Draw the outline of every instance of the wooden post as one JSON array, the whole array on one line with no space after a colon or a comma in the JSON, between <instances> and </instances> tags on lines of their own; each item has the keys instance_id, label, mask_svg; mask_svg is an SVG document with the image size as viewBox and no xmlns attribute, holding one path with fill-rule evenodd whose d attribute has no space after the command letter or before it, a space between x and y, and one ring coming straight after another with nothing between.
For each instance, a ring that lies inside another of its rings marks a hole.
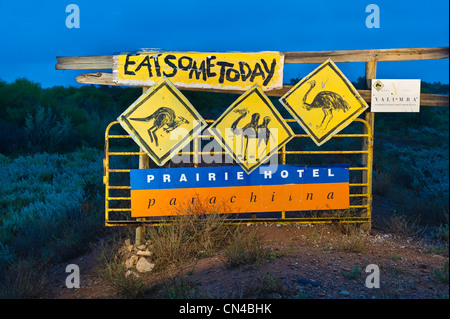
<instances>
[{"instance_id":1,"label":"wooden post","mask_svg":"<svg viewBox=\"0 0 450 319\"><path fill-rule=\"evenodd\" d=\"M367 187L363 187L363 193L367 194L367 200L365 204L369 205L368 212L372 212L372 178L370 178L369 180L369 173L371 177L372 177L373 164L373 157L368 157L365 153L362 158L362 164L368 167L368 171L363 171L362 178L362 183L367 183L370 185ZM377 61L368 61L365 65L365 73L367 86L370 90L371 86L371 80L376 78L376 73ZM372 135L372 143L373 143L374 129L374 113L369 111L364 112L364 117L368 124ZM373 149L373 145L369 145L369 141L368 138L364 138L363 143L363 150ZM370 231L371 227L371 223L367 223L367 225L364 225L365 230ZM369 133L365 125L364 130L364 134Z\"/></svg>"},{"instance_id":2,"label":"wooden post","mask_svg":"<svg viewBox=\"0 0 450 319\"><path fill-rule=\"evenodd\" d=\"M145 240L145 227L143 224L142 226L138 226L136 229L135 242L136 245L140 245L144 244ZM140 155L139 156L139 169L146 169L150 167L149 164L149 159L148 155L144 154ZM149 88L144 87L143 88L143 92L144 92ZM144 220L141 218L136 219L140 221ZM143 152L142 148L140 151Z\"/></svg>"}]
</instances>

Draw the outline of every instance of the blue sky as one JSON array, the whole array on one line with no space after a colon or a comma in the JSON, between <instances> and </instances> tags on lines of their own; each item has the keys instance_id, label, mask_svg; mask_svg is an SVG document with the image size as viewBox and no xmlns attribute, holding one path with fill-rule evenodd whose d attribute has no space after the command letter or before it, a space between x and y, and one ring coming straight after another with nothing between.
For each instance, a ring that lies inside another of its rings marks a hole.
<instances>
[{"instance_id":1,"label":"blue sky","mask_svg":"<svg viewBox=\"0 0 450 319\"><path fill-rule=\"evenodd\" d=\"M56 56L77 56L106 55L143 48L159 48L165 50L188 51L233 51L254 52L266 50L281 51L306 51L393 48L437 47L449 45L449 4L447 0L351 1L265 1L248 1L242 0L220 1L215 0L203 1L142 1L91 0L19 1L0 0L0 79L10 82L22 77L41 83L43 87L58 85L77 85L75 79L77 75L88 71L55 71ZM378 78L418 78L429 82L438 81L449 83L449 59L441 60L405 62L382 62L378 64ZM285 65L284 82L305 76L318 65ZM80 29L68 29L64 21L68 15L65 10L68 4L78 4L80 11ZM364 74L364 63L338 63L339 67L352 82ZM365 12L366 6L372 3L380 7L380 28L367 28L365 22L369 13Z\"/></svg>"}]
</instances>

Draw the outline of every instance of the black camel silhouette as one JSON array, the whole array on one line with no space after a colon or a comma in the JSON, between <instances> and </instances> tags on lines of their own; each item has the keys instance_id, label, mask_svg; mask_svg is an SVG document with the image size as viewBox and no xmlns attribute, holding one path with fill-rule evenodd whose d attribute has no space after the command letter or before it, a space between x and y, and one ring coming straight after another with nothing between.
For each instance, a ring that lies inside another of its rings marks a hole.
<instances>
[{"instance_id":1,"label":"black camel silhouette","mask_svg":"<svg viewBox=\"0 0 450 319\"><path fill-rule=\"evenodd\" d=\"M249 139L256 138L258 141L258 149L262 141L260 134L263 136L266 144L266 155L268 152L267 148L270 137L274 138L268 127L268 125L272 119L268 116L264 117L261 124L259 124L260 114L258 113L252 113L251 119L249 123L243 127L238 127L239 122L250 113L246 108L233 110L235 113L239 113L240 115L233 123L231 126L232 133L235 135L241 135L241 139L245 139L245 142L240 144L245 146L243 161L247 160L248 154L248 145ZM259 161L259 155L257 151L256 157L257 156L256 160ZM242 154L242 147L241 152Z\"/></svg>"}]
</instances>

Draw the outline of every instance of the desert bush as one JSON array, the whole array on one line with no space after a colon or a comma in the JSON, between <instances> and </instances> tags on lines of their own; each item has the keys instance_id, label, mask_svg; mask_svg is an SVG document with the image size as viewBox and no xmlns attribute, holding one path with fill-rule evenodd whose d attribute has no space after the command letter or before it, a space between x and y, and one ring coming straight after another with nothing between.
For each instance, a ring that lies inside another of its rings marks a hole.
<instances>
[{"instance_id":1,"label":"desert bush","mask_svg":"<svg viewBox=\"0 0 450 319\"><path fill-rule=\"evenodd\" d=\"M197 299L203 297L201 293L195 288L195 283L185 278L181 277L175 277L171 279L156 287L157 289L153 289L158 291L152 296L161 299Z\"/></svg>"},{"instance_id":2,"label":"desert bush","mask_svg":"<svg viewBox=\"0 0 450 319\"><path fill-rule=\"evenodd\" d=\"M432 276L439 281L448 284L449 282L449 261L447 260L444 265L442 270L438 269L433 270L432 272Z\"/></svg>"},{"instance_id":3,"label":"desert bush","mask_svg":"<svg viewBox=\"0 0 450 319\"><path fill-rule=\"evenodd\" d=\"M102 176L101 153L93 149L85 149L67 155L42 153L16 157L0 167L0 205L2 212L0 219L0 272L4 273L5 279L1 285L11 284L14 276L16 276L17 265L33 264L37 259L42 266L73 257L84 249L86 244L93 240L103 231L102 200ZM34 296L31 290L21 289L30 292L30 297Z\"/></svg>"},{"instance_id":4,"label":"desert bush","mask_svg":"<svg viewBox=\"0 0 450 319\"><path fill-rule=\"evenodd\" d=\"M124 298L129 298L131 299L141 297L146 293L147 287L144 282L142 278L132 273L127 273L127 271L123 265L122 261L116 260L103 260L102 265L99 269L98 272L103 282L113 289L115 293Z\"/></svg>"},{"instance_id":5,"label":"desert bush","mask_svg":"<svg viewBox=\"0 0 450 319\"><path fill-rule=\"evenodd\" d=\"M339 250L350 253L361 253L365 251L367 247L368 243L368 235L364 232L356 227L352 225L352 226L346 228L345 232L342 236L338 236L335 243L335 247Z\"/></svg>"},{"instance_id":6,"label":"desert bush","mask_svg":"<svg viewBox=\"0 0 450 319\"><path fill-rule=\"evenodd\" d=\"M208 201L197 198L194 203L182 204L175 212L176 215L167 220L167 225L156 227L149 227L146 231L147 236L152 242L152 249L156 270L166 269L174 264L179 265L189 261L197 257L207 256L223 245L228 237L229 229L224 223L226 217L227 207L220 204L215 205L211 205Z\"/></svg>"},{"instance_id":7,"label":"desert bush","mask_svg":"<svg viewBox=\"0 0 450 319\"><path fill-rule=\"evenodd\" d=\"M397 236L404 238L415 236L424 231L419 225L417 216L415 219L409 218L405 216L394 213L394 214L390 216L385 219L385 226L387 231Z\"/></svg>"},{"instance_id":8,"label":"desert bush","mask_svg":"<svg viewBox=\"0 0 450 319\"><path fill-rule=\"evenodd\" d=\"M48 281L45 271L45 261L33 259L20 259L10 265L7 271L3 276L0 276L0 299L6 298L11 299L19 299L38 298L42 293Z\"/></svg>"},{"instance_id":9,"label":"desert bush","mask_svg":"<svg viewBox=\"0 0 450 319\"><path fill-rule=\"evenodd\" d=\"M51 153L58 152L63 152L73 148L79 146L79 140L73 133L74 130L68 117L65 117L60 120L56 118L51 110L38 106L34 114L28 113L25 119L24 134L28 152L36 152L43 151Z\"/></svg>"},{"instance_id":10,"label":"desert bush","mask_svg":"<svg viewBox=\"0 0 450 319\"><path fill-rule=\"evenodd\" d=\"M266 253L263 246L263 240L258 234L255 228L245 230L240 227L236 227L231 236L229 244L225 250L226 265L231 268L241 266L255 265L263 261L266 257Z\"/></svg>"}]
</instances>

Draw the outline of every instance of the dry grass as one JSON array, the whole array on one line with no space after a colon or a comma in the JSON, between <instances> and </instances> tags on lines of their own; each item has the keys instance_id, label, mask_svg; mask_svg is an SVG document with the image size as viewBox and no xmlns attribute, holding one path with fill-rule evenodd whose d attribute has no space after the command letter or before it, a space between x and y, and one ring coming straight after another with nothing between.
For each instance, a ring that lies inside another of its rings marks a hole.
<instances>
[{"instance_id":1,"label":"dry grass","mask_svg":"<svg viewBox=\"0 0 450 319\"><path fill-rule=\"evenodd\" d=\"M229 241L229 246L225 250L226 265L230 268L241 266L248 266L257 264L267 257L263 245L262 237L258 236L256 228L252 228L243 230L242 227L236 227Z\"/></svg>"},{"instance_id":2,"label":"dry grass","mask_svg":"<svg viewBox=\"0 0 450 319\"><path fill-rule=\"evenodd\" d=\"M417 236L425 230L419 226L419 218L417 217L413 219L397 214L394 214L388 218L384 219L385 226L387 231L402 238L412 237L413 236Z\"/></svg>"},{"instance_id":3,"label":"dry grass","mask_svg":"<svg viewBox=\"0 0 450 319\"><path fill-rule=\"evenodd\" d=\"M194 203L183 205L178 208L175 216L168 221L167 225L156 227L149 227L146 232L148 238L152 243L151 249L155 263L155 271L167 269L174 265L180 265L191 261L195 258L207 256L226 243L226 241L229 236L229 227L224 224L228 210L226 206L220 204L212 205L205 200L198 199Z\"/></svg>"},{"instance_id":4,"label":"dry grass","mask_svg":"<svg viewBox=\"0 0 450 319\"><path fill-rule=\"evenodd\" d=\"M368 235L353 225L349 225L344 227L345 231L342 235L337 237L335 247L339 250L350 253L361 253L365 251L368 245Z\"/></svg>"},{"instance_id":5,"label":"dry grass","mask_svg":"<svg viewBox=\"0 0 450 319\"><path fill-rule=\"evenodd\" d=\"M103 240L98 243L94 247L97 254L96 258L99 264L97 271L98 275L108 286L112 288L115 293L124 298L137 298L143 296L146 291L146 287L141 278L134 275L126 276L126 270L123 264L123 260L119 258L119 252L121 245L120 234L118 234L108 240Z\"/></svg>"}]
</instances>

